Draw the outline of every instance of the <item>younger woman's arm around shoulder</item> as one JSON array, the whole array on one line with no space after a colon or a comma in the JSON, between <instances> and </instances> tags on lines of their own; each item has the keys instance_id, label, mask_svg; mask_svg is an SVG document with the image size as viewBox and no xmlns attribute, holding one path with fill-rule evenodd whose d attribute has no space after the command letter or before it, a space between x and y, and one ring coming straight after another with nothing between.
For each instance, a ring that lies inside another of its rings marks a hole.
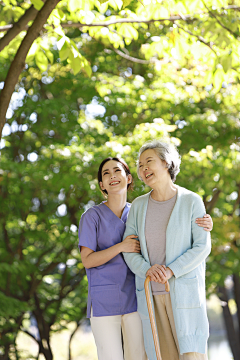
<instances>
[{"instance_id":1,"label":"younger woman's arm around shoulder","mask_svg":"<svg viewBox=\"0 0 240 360\"><path fill-rule=\"evenodd\" d=\"M82 262L84 266L84 267L88 269L102 265L106 263L116 256L120 253L123 252L140 253L140 245L138 240L136 240L137 236L133 235L131 235L127 237L124 241L112 246L107 249L99 251L94 251L87 247L83 246L80 247Z\"/></svg>"}]
</instances>

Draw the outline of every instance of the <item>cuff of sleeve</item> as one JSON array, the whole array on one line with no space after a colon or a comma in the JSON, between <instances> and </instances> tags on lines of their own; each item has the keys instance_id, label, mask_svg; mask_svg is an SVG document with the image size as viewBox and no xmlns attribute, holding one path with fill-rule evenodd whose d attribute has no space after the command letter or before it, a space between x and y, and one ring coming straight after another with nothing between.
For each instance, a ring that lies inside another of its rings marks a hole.
<instances>
[{"instance_id":1,"label":"cuff of sleeve","mask_svg":"<svg viewBox=\"0 0 240 360\"><path fill-rule=\"evenodd\" d=\"M170 263L167 267L171 269L173 273L176 278L180 277L182 274L181 275L181 270L179 266L177 265L179 264L173 263L171 265Z\"/></svg>"},{"instance_id":2,"label":"cuff of sleeve","mask_svg":"<svg viewBox=\"0 0 240 360\"><path fill-rule=\"evenodd\" d=\"M146 277L146 273L151 267L151 265L149 263L145 262L141 267L140 272L141 270L141 275L140 278L141 276L144 280Z\"/></svg>"}]
</instances>

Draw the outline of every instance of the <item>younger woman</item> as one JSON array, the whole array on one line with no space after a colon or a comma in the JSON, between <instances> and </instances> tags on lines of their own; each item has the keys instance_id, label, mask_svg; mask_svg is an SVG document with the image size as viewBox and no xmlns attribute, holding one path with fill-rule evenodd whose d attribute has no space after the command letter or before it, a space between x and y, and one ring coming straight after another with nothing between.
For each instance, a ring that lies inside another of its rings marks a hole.
<instances>
[{"instance_id":1,"label":"younger woman","mask_svg":"<svg viewBox=\"0 0 240 360\"><path fill-rule=\"evenodd\" d=\"M129 210L131 205L126 202L127 190L132 182L132 177L126 162L117 158L106 158L100 165L98 173L98 181L102 192L107 196L107 200L87 210L81 217L79 231L79 246L81 253L82 262L86 269L89 284L88 293L88 304L87 315L90 319L93 333L97 347L98 360L146 360L147 358L144 348L143 334L141 320L137 311L137 305L135 291L135 279L134 275L127 266L121 253L140 253L140 246L136 235L129 235L122 241ZM211 218L200 219L200 226L211 229Z\"/></svg>"}]
</instances>

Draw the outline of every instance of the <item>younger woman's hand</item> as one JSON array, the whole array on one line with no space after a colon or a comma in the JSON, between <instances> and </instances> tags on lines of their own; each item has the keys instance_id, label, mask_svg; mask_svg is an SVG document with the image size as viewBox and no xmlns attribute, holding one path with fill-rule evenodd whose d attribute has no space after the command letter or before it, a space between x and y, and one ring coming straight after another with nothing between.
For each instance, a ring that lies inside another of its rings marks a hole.
<instances>
[{"instance_id":1,"label":"younger woman's hand","mask_svg":"<svg viewBox=\"0 0 240 360\"><path fill-rule=\"evenodd\" d=\"M164 265L154 264L147 272L145 277L150 276L150 280L155 282L164 284L166 283L168 279L167 277L166 266Z\"/></svg>"},{"instance_id":2,"label":"younger woman's hand","mask_svg":"<svg viewBox=\"0 0 240 360\"><path fill-rule=\"evenodd\" d=\"M141 249L140 246L140 242L135 239L139 237L136 235L128 235L120 244L120 252L127 252L140 253Z\"/></svg>"},{"instance_id":3,"label":"younger woman's hand","mask_svg":"<svg viewBox=\"0 0 240 360\"><path fill-rule=\"evenodd\" d=\"M195 222L199 225L197 226L203 227L205 231L211 232L210 231L212 230L213 226L213 222L211 216L208 214L206 214L202 217L204 218L197 218Z\"/></svg>"}]
</instances>

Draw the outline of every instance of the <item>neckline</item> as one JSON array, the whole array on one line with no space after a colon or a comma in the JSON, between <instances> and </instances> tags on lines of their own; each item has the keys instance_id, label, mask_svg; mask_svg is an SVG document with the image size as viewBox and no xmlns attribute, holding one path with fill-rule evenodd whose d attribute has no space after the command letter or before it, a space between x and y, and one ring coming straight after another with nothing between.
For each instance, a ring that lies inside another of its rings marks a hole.
<instances>
[{"instance_id":1,"label":"neckline","mask_svg":"<svg viewBox=\"0 0 240 360\"><path fill-rule=\"evenodd\" d=\"M150 201L151 201L158 204L162 204L162 205L167 203L174 200L172 199L175 199L176 200L178 192L176 192L176 194L171 198L167 200L163 201L159 201L152 198L151 194L151 192L149 197Z\"/></svg>"},{"instance_id":2,"label":"neckline","mask_svg":"<svg viewBox=\"0 0 240 360\"><path fill-rule=\"evenodd\" d=\"M121 218L120 218L104 203L107 201L102 201L102 203L100 203L106 207L104 208L107 208L111 213L112 214L123 223L125 222L123 222L123 218L125 211L125 210L127 206L128 202L126 202L126 204L122 212Z\"/></svg>"}]
</instances>

